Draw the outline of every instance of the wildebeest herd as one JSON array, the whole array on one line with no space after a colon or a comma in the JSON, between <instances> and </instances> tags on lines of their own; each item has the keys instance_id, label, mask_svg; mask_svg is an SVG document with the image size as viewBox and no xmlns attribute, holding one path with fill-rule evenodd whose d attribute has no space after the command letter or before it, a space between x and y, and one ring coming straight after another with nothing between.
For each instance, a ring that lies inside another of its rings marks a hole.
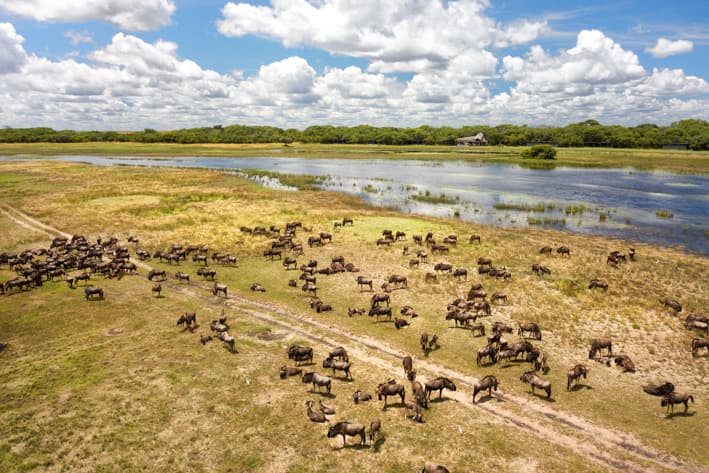
<instances>
[{"instance_id":1,"label":"wildebeest herd","mask_svg":"<svg viewBox=\"0 0 709 473\"><path fill-rule=\"evenodd\" d=\"M63 280L72 288L84 282L84 300L104 299L104 289L87 283L98 276L106 278L119 278L137 271L127 246L122 246L117 238L98 239L94 244L78 234L71 238L55 237L49 248L30 250L17 254L0 253L0 266L6 265L18 275L0 285L0 293L7 294L31 290L48 282ZM496 320L486 327L483 320L493 315L497 304L511 304L507 294L496 290L489 298L481 282L471 283L466 297L457 297L441 309L446 320L478 337L487 337L487 344L476 352L476 362L480 367L513 362L530 363L530 368L523 371L519 380L551 397L553 387L543 376L549 371L548 354L528 340L542 342L543 328L535 321L517 321L516 327ZM269 237L270 245L262 254L268 261L279 260L285 271L300 270L301 290L309 296L310 307L318 314L335 311L336 307L318 298L318 278L349 272L360 272L360 268L338 255L324 265L313 259L299 266L296 257L304 255L303 244L296 241L296 230L303 227L299 222L288 222L283 233L277 226L240 229L245 233ZM217 271L210 266L210 262L235 269L238 257L227 253L210 252L206 246L174 244L165 250L150 252L136 248L135 255L142 261L157 259L170 265L185 261L191 255L192 262L200 265L195 274L210 283L209 289L214 296L228 298L228 287L217 280ZM405 386L390 378L372 390L388 406L388 396L398 397L405 416L421 422L432 391L456 390L455 382L440 376L421 384L408 357L404 359L405 375L410 382L413 401L407 399ZM332 394L334 378L353 379L352 365L344 349L323 359L322 369L333 369L332 378L314 371L304 372L300 365L313 363L313 348L293 345L288 351L288 357L296 366L281 366L279 377L302 376L301 381L312 385L311 391ZM379 280L362 273L352 279L359 292L368 292L369 308L347 308L349 317L366 314L378 321L393 321L392 303L398 292L412 289L412 276L394 273ZM413 244L420 246L415 259L406 259L404 265L415 272L428 262L428 255L446 255L459 243L457 235L447 235L439 242L433 233L411 236ZM589 359L608 365L613 362L625 372L635 372L636 368L629 356L621 354L614 355L610 338L595 338L590 341ZM433 273L426 273L421 280L426 284L448 278L467 285L469 270L444 261L433 263ZM691 352L695 357L709 347L707 339L708 322L706 316L690 314L684 318L684 326L705 336L692 339ZM494 266L491 257L477 257L477 276L512 284L513 274L504 266ZM236 352L235 339L229 331L224 313L210 324L212 335L201 334L199 342L206 344L215 336L232 352ZM328 428L327 437L359 437L362 444L366 443L365 425L341 421ZM153 295L160 296L170 276L164 269L151 269L147 275ZM662 405L672 410L675 404L694 402L692 395L664 389L662 393ZM569 369L566 390L570 391L589 375L590 369L579 362ZM399 313L405 318L394 317L393 326L398 329L415 326L415 319L421 315L412 306L404 306ZM377 247L386 247L409 240L403 231L384 230L375 243ZM325 422L334 412L321 403L315 409L310 401L305 414L313 422ZM473 388L473 403L478 393L498 391L497 377L487 374ZM615 267L636 261L635 250L631 249L628 256L619 251L609 252L606 263ZM333 244L333 234L317 232L307 238L308 249ZM420 345L425 355L440 346L438 336L420 332ZM192 332L197 328L197 313L186 312L178 318L177 325ZM660 305L678 315L683 309L679 301L664 297ZM551 269L538 261L531 265L533 273L541 277L553 275ZM357 388L352 394L355 404L373 399L370 393ZM598 288L608 293L609 285L603 278L592 278L588 290ZM189 274L180 270L171 274L178 283L194 284ZM370 421L370 442L381 428L381 420ZM571 258L571 249L560 245L555 251L559 256ZM538 255L552 257L553 247L543 247ZM481 237L473 234L468 240L469 244L481 245ZM254 283L249 288L255 292L266 292L262 284ZM516 330L519 341L505 340ZM288 287L298 287L298 280L291 279ZM340 228L353 223L351 219L344 219ZM403 254L408 255L410 248L406 246Z\"/></svg>"}]
</instances>

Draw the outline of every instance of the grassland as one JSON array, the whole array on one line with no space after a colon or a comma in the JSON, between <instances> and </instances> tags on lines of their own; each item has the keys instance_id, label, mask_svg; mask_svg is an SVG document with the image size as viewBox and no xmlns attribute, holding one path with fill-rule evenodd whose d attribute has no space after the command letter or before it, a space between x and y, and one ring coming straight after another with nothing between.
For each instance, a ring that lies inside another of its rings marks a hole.
<instances>
[{"instance_id":1,"label":"grassland","mask_svg":"<svg viewBox=\"0 0 709 473\"><path fill-rule=\"evenodd\" d=\"M641 471L706 470L708 356L691 357L688 346L693 335L657 301L665 296L679 300L688 312L703 312L709 304L708 259L667 248L545 230L506 230L447 220L403 215L370 207L355 198L324 192L288 192L263 189L247 180L213 171L94 166L39 162L0 164L0 201L66 232L83 234L94 241L98 236L140 237L140 247L155 251L174 243L207 245L213 250L237 254L238 268L216 267L219 281L228 285L233 298L228 303L212 297L195 275L197 265L187 261L175 266L150 260L152 267L189 272L195 282L189 285L167 284L163 299L152 298L145 272L117 280L94 280L107 291L105 301L85 302L81 290L71 290L62 281L29 291L0 297L0 471L128 471L143 470L212 471L416 471L427 458L447 465L453 471L498 469L532 471L604 471L615 468ZM380 285L393 272L408 276L410 288L392 292L394 312L409 304L421 315L401 331L366 317L346 317L347 307L367 307L371 293L358 291L352 273L318 277L319 296L336 309L330 314L314 314L303 292L286 284L298 274L260 256L271 240L240 233L239 226L276 225L299 219L314 232L333 232L333 244L307 250L298 260L317 259L322 266L340 254ZM480 280L488 293L505 291L510 303L494 307L492 320L537 322L543 329L542 349L549 357L553 402L531 396L519 379L526 362L476 367L475 352L486 342L444 320L445 305ZM314 345L317 365L334 342L352 350L354 381L335 380L332 398L321 398L338 409L337 419L365 423L380 416L385 434L376 446L339 448L341 440L327 440L324 427L305 418L305 400L319 398L296 378L283 381L277 378L278 367L286 363L285 350L292 343ZM424 381L449 370L461 388L425 412L423 425L404 419L400 406L383 410L381 401L355 406L350 397L355 388L373 392L377 383L393 376L402 382L400 361L387 353L411 353ZM419 269L410 269L401 247L417 248L410 241L379 249L373 243L385 228L413 234L459 235L461 242L445 257L432 257ZM0 212L0 252L47 246L50 235ZM695 396L688 415L666 416L658 400L643 393L641 385L668 380ZM615 352L629 354L639 370L631 374L587 361L589 339L611 336ZM239 353L232 355L215 342L203 348L196 339L223 308L228 312ZM465 380L492 373L501 381L501 398L472 408ZM438 284L423 284L424 273L443 260L468 269L472 277L465 283L440 275ZM472 276L478 256L487 256L513 271L512 281L504 282ZM592 363L586 386L566 393L566 370L580 362ZM610 250L636 247L638 261L611 267L604 260ZM195 310L202 325L193 335L173 325L180 313ZM442 347L424 356L417 343L421 332L439 335ZM572 249L572 258L542 257L538 248L564 244ZM608 280L608 294L585 289L591 276ZM528 270L537 261L549 266L553 275L540 279ZM617 445L623 443L657 452L647 457ZM333 231L333 222L351 216L355 225ZM248 288L254 281L263 284L269 292L254 295ZM483 243L471 245L464 240L471 233L481 234ZM555 421L554 417L577 421L581 429ZM3 265L0 282L15 275ZM594 461L593 451L616 462Z\"/></svg>"},{"instance_id":2,"label":"grassland","mask_svg":"<svg viewBox=\"0 0 709 473\"><path fill-rule=\"evenodd\" d=\"M156 144L134 143L96 143L91 142L70 144L34 143L0 144L0 155L27 156L81 155L120 156L190 156L231 157L292 156L313 158L378 159L472 160L481 162L518 164L522 166L547 168L557 166L592 167L630 167L640 170L659 170L689 174L706 174L709 170L709 152L662 150L594 148L559 148L556 161L552 162L521 159L520 152L525 148L500 146L482 147L427 146L422 145L400 146L360 145L328 145L295 143L287 146L280 144L201 144L187 145L162 143Z\"/></svg>"}]
</instances>

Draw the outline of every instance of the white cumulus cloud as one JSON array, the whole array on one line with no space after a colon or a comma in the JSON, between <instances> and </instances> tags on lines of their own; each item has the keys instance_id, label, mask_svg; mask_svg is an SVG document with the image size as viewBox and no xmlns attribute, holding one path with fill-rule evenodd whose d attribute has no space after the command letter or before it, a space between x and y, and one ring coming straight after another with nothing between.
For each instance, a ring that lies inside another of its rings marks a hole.
<instances>
[{"instance_id":1,"label":"white cumulus cloud","mask_svg":"<svg viewBox=\"0 0 709 473\"><path fill-rule=\"evenodd\" d=\"M146 31L153 30L170 23L170 19L175 10L175 5L173 0L37 0L0 0L0 8L10 13L43 22L81 22L99 20L106 21L121 29L132 31Z\"/></svg>"},{"instance_id":2,"label":"white cumulus cloud","mask_svg":"<svg viewBox=\"0 0 709 473\"><path fill-rule=\"evenodd\" d=\"M693 42L685 40L678 40L674 41L664 38L659 38L654 46L645 50L647 52L656 57L662 58L679 54L688 53L693 50Z\"/></svg>"},{"instance_id":3,"label":"white cumulus cloud","mask_svg":"<svg viewBox=\"0 0 709 473\"><path fill-rule=\"evenodd\" d=\"M374 0L271 0L271 6L255 6L248 3L228 2L222 10L222 19L217 22L218 30L226 36L238 37L251 34L279 41L286 47L311 46L336 54L368 59L373 72L418 72L423 70L444 67L451 59L466 51L480 51L491 45L515 45L531 41L549 30L546 22L521 21L507 26L499 24L483 14L490 2L483 0L464 0L445 2L441 0L391 0L385 2Z\"/></svg>"},{"instance_id":4,"label":"white cumulus cloud","mask_svg":"<svg viewBox=\"0 0 709 473\"><path fill-rule=\"evenodd\" d=\"M24 39L21 35L17 34L13 25L9 23L0 23L0 74L12 72L17 72L25 63L27 59L27 55L22 45Z\"/></svg>"},{"instance_id":5,"label":"white cumulus cloud","mask_svg":"<svg viewBox=\"0 0 709 473\"><path fill-rule=\"evenodd\" d=\"M65 37L70 39L71 43L75 46L84 43L93 43L94 41L92 35L86 32L68 31L64 34Z\"/></svg>"}]
</instances>

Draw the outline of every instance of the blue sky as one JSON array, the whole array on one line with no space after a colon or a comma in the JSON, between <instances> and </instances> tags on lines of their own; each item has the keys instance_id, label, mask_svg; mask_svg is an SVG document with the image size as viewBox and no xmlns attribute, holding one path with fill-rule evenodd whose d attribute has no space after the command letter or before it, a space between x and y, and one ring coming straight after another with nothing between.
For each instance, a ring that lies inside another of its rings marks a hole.
<instances>
[{"instance_id":1,"label":"blue sky","mask_svg":"<svg viewBox=\"0 0 709 473\"><path fill-rule=\"evenodd\" d=\"M314 124L399 126L519 123L534 125L559 125L593 118L608 124L668 123L685 118L709 119L709 5L705 1L590 1L460 0L456 2L413 0L275 0L271 1L159 0L107 0L98 3L79 0L0 0L0 126L46 126L76 129L168 129L238 123L303 128Z\"/></svg>"}]
</instances>

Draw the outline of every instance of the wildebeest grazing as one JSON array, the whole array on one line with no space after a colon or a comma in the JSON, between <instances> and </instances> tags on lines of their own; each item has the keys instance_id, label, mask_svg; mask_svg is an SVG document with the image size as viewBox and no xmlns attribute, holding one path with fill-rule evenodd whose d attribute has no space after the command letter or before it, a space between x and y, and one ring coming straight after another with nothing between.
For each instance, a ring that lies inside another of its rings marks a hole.
<instances>
[{"instance_id":1,"label":"wildebeest grazing","mask_svg":"<svg viewBox=\"0 0 709 473\"><path fill-rule=\"evenodd\" d=\"M530 371L526 371L520 378L522 382L530 384L532 394L534 394L534 389L535 387L542 390L546 392L548 399L551 395L551 383L540 378Z\"/></svg>"},{"instance_id":2,"label":"wildebeest grazing","mask_svg":"<svg viewBox=\"0 0 709 473\"><path fill-rule=\"evenodd\" d=\"M402 363L405 373L407 377L411 371L412 373L413 369L413 360L411 356L407 356L403 358Z\"/></svg>"},{"instance_id":3,"label":"wildebeest grazing","mask_svg":"<svg viewBox=\"0 0 709 473\"><path fill-rule=\"evenodd\" d=\"M190 328L197 323L196 316L196 312L186 312L180 316L177 322L177 326L184 325L186 330Z\"/></svg>"},{"instance_id":4,"label":"wildebeest grazing","mask_svg":"<svg viewBox=\"0 0 709 473\"><path fill-rule=\"evenodd\" d=\"M439 464L426 461L420 473L450 473L448 468Z\"/></svg>"},{"instance_id":5,"label":"wildebeest grazing","mask_svg":"<svg viewBox=\"0 0 709 473\"><path fill-rule=\"evenodd\" d=\"M605 291L609 290L608 289L608 283L604 280L593 278L595 279L591 279L589 283L588 288L589 289L599 288Z\"/></svg>"},{"instance_id":6,"label":"wildebeest grazing","mask_svg":"<svg viewBox=\"0 0 709 473\"><path fill-rule=\"evenodd\" d=\"M100 288L92 286L87 286L85 289L85 299L88 300L96 296L100 299L104 299L104 292L102 288Z\"/></svg>"},{"instance_id":7,"label":"wildebeest grazing","mask_svg":"<svg viewBox=\"0 0 709 473\"><path fill-rule=\"evenodd\" d=\"M366 441L365 426L361 424L354 424L347 421L341 421L332 426L328 429L327 436L328 438L332 438L342 434L343 442L343 448L346 444L346 436L360 436L360 445L365 445Z\"/></svg>"},{"instance_id":8,"label":"wildebeest grazing","mask_svg":"<svg viewBox=\"0 0 709 473\"><path fill-rule=\"evenodd\" d=\"M343 346L338 346L330 352L328 358L330 358L337 359L345 361L349 361L348 355L346 350Z\"/></svg>"},{"instance_id":9,"label":"wildebeest grazing","mask_svg":"<svg viewBox=\"0 0 709 473\"><path fill-rule=\"evenodd\" d=\"M585 380L589 371L584 364L578 364L568 371L567 376L567 391L571 390L571 384L575 381L577 386L579 383L581 375Z\"/></svg>"},{"instance_id":10,"label":"wildebeest grazing","mask_svg":"<svg viewBox=\"0 0 709 473\"><path fill-rule=\"evenodd\" d=\"M190 277L188 274L181 272L176 272L175 275L175 277L178 281L183 282L183 281L189 283L190 281Z\"/></svg>"},{"instance_id":11,"label":"wildebeest grazing","mask_svg":"<svg viewBox=\"0 0 709 473\"><path fill-rule=\"evenodd\" d=\"M224 298L227 298L227 286L224 284L219 283L215 283L212 289L213 295L218 296L220 292L221 293L222 293Z\"/></svg>"},{"instance_id":12,"label":"wildebeest grazing","mask_svg":"<svg viewBox=\"0 0 709 473\"><path fill-rule=\"evenodd\" d=\"M200 343L203 345L205 345L213 339L212 336L208 335L201 335L200 338Z\"/></svg>"},{"instance_id":13,"label":"wildebeest grazing","mask_svg":"<svg viewBox=\"0 0 709 473\"><path fill-rule=\"evenodd\" d=\"M476 403L475 398L478 393L488 389L488 397L492 397L492 390L497 391L498 385L498 381L495 376L491 375L487 375L478 382L474 384L473 389L473 403Z\"/></svg>"},{"instance_id":14,"label":"wildebeest grazing","mask_svg":"<svg viewBox=\"0 0 709 473\"><path fill-rule=\"evenodd\" d=\"M291 345L288 350L288 358L293 360L296 362L296 366L300 362L312 362L313 358L313 350L311 347L296 345Z\"/></svg>"},{"instance_id":15,"label":"wildebeest grazing","mask_svg":"<svg viewBox=\"0 0 709 473\"><path fill-rule=\"evenodd\" d=\"M331 357L329 357L323 360L322 367L325 368L332 368L334 378L336 370L343 371L345 374L346 378L353 379L350 369L351 365L349 361L337 360Z\"/></svg>"},{"instance_id":16,"label":"wildebeest grazing","mask_svg":"<svg viewBox=\"0 0 709 473\"><path fill-rule=\"evenodd\" d=\"M542 335L541 330L537 324L529 322L531 323L519 323L518 336L523 337L525 333L529 334L535 339L541 341L542 339Z\"/></svg>"},{"instance_id":17,"label":"wildebeest grazing","mask_svg":"<svg viewBox=\"0 0 709 473\"><path fill-rule=\"evenodd\" d=\"M476 363L479 367L483 359L484 358L489 358L491 363L494 363L496 359L497 349L494 345L489 344L484 347L480 348L477 352Z\"/></svg>"},{"instance_id":18,"label":"wildebeest grazing","mask_svg":"<svg viewBox=\"0 0 709 473\"><path fill-rule=\"evenodd\" d=\"M262 285L258 283L255 283L250 286L250 290L254 292L266 292L266 290Z\"/></svg>"},{"instance_id":19,"label":"wildebeest grazing","mask_svg":"<svg viewBox=\"0 0 709 473\"><path fill-rule=\"evenodd\" d=\"M669 382L664 383L659 385L655 384L650 384L643 386L643 391L648 394L655 396L666 396L674 391L675 387L673 383Z\"/></svg>"},{"instance_id":20,"label":"wildebeest grazing","mask_svg":"<svg viewBox=\"0 0 709 473\"><path fill-rule=\"evenodd\" d=\"M691 346L692 355L697 356L699 349L703 348L707 348L708 352L709 350L709 339L693 338Z\"/></svg>"},{"instance_id":21,"label":"wildebeest grazing","mask_svg":"<svg viewBox=\"0 0 709 473\"><path fill-rule=\"evenodd\" d=\"M376 419L370 423L370 435L369 433L370 442L373 442L374 440L375 435L379 433L381 429L381 422L379 418Z\"/></svg>"},{"instance_id":22,"label":"wildebeest grazing","mask_svg":"<svg viewBox=\"0 0 709 473\"><path fill-rule=\"evenodd\" d=\"M376 316L378 321L380 316L385 317L389 320L391 320L392 314L391 308L387 307L373 306L368 313L369 316Z\"/></svg>"},{"instance_id":23,"label":"wildebeest grazing","mask_svg":"<svg viewBox=\"0 0 709 473\"><path fill-rule=\"evenodd\" d=\"M327 391L327 395L331 393L331 386L332 382L330 378L326 376L321 375L315 372L309 372L304 374L302 378L302 383L312 383L312 387L318 386L318 392L320 392L320 387L325 387Z\"/></svg>"},{"instance_id":24,"label":"wildebeest grazing","mask_svg":"<svg viewBox=\"0 0 709 473\"><path fill-rule=\"evenodd\" d=\"M694 400L693 396L685 393L678 393L673 391L661 400L661 406L663 407L667 406L667 411L674 412L674 404L684 404L685 408L684 412L686 413L688 409L688 401L691 400L694 404Z\"/></svg>"},{"instance_id":25,"label":"wildebeest grazing","mask_svg":"<svg viewBox=\"0 0 709 473\"><path fill-rule=\"evenodd\" d=\"M597 352L606 348L609 356L612 356L612 340L605 338L600 339L596 339L592 340L591 347L589 353L589 359L594 359Z\"/></svg>"},{"instance_id":26,"label":"wildebeest grazing","mask_svg":"<svg viewBox=\"0 0 709 473\"><path fill-rule=\"evenodd\" d=\"M280 368L279 373L279 375L281 379L286 379L284 378L292 376L301 375L302 374L302 370L301 368L286 366L288 365L284 365Z\"/></svg>"},{"instance_id":27,"label":"wildebeest grazing","mask_svg":"<svg viewBox=\"0 0 709 473\"><path fill-rule=\"evenodd\" d=\"M635 366L631 359L626 355L617 355L614 360L616 365L623 368L623 372L629 372L633 373L636 371Z\"/></svg>"},{"instance_id":28,"label":"wildebeest grazing","mask_svg":"<svg viewBox=\"0 0 709 473\"><path fill-rule=\"evenodd\" d=\"M402 403L404 402L405 398L405 390L404 386L396 383L392 381L385 383L380 383L377 388L378 399L381 400L384 398L384 402L385 408L387 405L387 400L388 396L399 395Z\"/></svg>"},{"instance_id":29,"label":"wildebeest grazing","mask_svg":"<svg viewBox=\"0 0 709 473\"><path fill-rule=\"evenodd\" d=\"M404 419L410 417L414 420L418 422L423 422L422 415L421 407L415 402L410 401L406 400L408 401L403 401L404 409ZM409 411L413 411L413 415L409 416Z\"/></svg>"},{"instance_id":30,"label":"wildebeest grazing","mask_svg":"<svg viewBox=\"0 0 709 473\"><path fill-rule=\"evenodd\" d=\"M372 296L370 301L371 303L371 307L373 307L377 306L382 302L386 302L386 305L389 306L391 301L391 297L387 294L381 293L377 293L373 295Z\"/></svg>"},{"instance_id":31,"label":"wildebeest grazing","mask_svg":"<svg viewBox=\"0 0 709 473\"><path fill-rule=\"evenodd\" d=\"M232 336L226 331L222 332L218 332L218 336L221 341L225 343L231 353L236 353L237 351L235 348L235 338Z\"/></svg>"},{"instance_id":32,"label":"wildebeest grazing","mask_svg":"<svg viewBox=\"0 0 709 473\"><path fill-rule=\"evenodd\" d=\"M165 270L159 270L153 269L149 271L148 276L148 280L152 281L156 279L159 281L163 281L167 279L167 274Z\"/></svg>"},{"instance_id":33,"label":"wildebeest grazing","mask_svg":"<svg viewBox=\"0 0 709 473\"><path fill-rule=\"evenodd\" d=\"M682 312L682 307L680 303L674 299L664 298L665 299L660 299L660 303L665 307L667 307L671 309L676 313L678 313Z\"/></svg>"},{"instance_id":34,"label":"wildebeest grazing","mask_svg":"<svg viewBox=\"0 0 709 473\"><path fill-rule=\"evenodd\" d=\"M445 377L438 377L434 379L425 383L426 397L430 400L431 393L436 390L440 391L439 392L439 399L443 398L442 397L442 390L447 389L452 391L456 391L456 385L449 379Z\"/></svg>"},{"instance_id":35,"label":"wildebeest grazing","mask_svg":"<svg viewBox=\"0 0 709 473\"><path fill-rule=\"evenodd\" d=\"M157 297L161 297L162 286L159 283L152 286L151 291L152 295Z\"/></svg>"},{"instance_id":36,"label":"wildebeest grazing","mask_svg":"<svg viewBox=\"0 0 709 473\"><path fill-rule=\"evenodd\" d=\"M368 286L370 291L374 290L373 289L373 283L371 279L366 278L363 276L357 276L356 280L361 292L364 288L364 286Z\"/></svg>"}]
</instances>

